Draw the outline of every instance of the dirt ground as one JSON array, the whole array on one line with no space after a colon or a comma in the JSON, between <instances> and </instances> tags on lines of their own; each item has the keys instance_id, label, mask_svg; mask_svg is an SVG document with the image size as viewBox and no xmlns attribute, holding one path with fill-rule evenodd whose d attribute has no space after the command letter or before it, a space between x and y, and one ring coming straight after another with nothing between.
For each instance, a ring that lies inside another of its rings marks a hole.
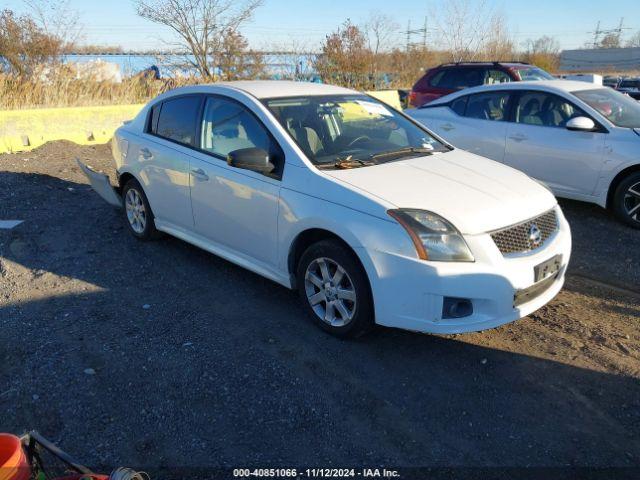
<instances>
[{"instance_id":1,"label":"dirt ground","mask_svg":"<svg viewBox=\"0 0 640 480\"><path fill-rule=\"evenodd\" d=\"M549 305L520 321L486 332L454 336L423 335L382 328L355 342L341 341L322 333L306 319L294 293L181 241L167 237L152 243L137 242L127 231L120 214L94 194L74 162L75 155L106 171L113 171L108 146L83 147L59 141L28 153L0 156L0 218L25 220L18 228L0 231L0 429L20 433L35 428L89 465L110 466L126 465L140 468L236 466L477 466L640 467L640 233L620 224L601 208L576 202L560 201L573 230L574 248L565 289Z\"/></svg>"}]
</instances>

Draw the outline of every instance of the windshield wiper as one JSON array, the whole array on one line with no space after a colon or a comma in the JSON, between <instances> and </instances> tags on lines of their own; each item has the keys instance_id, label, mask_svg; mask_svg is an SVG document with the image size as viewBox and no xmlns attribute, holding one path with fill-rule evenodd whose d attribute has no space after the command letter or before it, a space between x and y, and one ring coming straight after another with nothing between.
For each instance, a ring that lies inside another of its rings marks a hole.
<instances>
[{"instance_id":1,"label":"windshield wiper","mask_svg":"<svg viewBox=\"0 0 640 480\"><path fill-rule=\"evenodd\" d=\"M372 162L354 158L352 158L352 154L348 156L343 158L338 158L335 162L331 163L318 165L319 168L325 168L348 169L355 168L365 166L371 166L376 164Z\"/></svg>"},{"instance_id":2,"label":"windshield wiper","mask_svg":"<svg viewBox=\"0 0 640 480\"><path fill-rule=\"evenodd\" d=\"M419 154L430 155L437 151L431 148L415 147L406 147L399 149L381 152L370 156L369 158L373 160L381 160L390 157L394 158L404 156L404 155Z\"/></svg>"}]
</instances>

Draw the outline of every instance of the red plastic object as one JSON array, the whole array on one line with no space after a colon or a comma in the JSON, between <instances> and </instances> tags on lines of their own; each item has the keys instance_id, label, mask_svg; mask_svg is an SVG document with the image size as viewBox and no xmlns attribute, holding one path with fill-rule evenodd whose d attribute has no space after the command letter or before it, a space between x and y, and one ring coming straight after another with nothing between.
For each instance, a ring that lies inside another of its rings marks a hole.
<instances>
[{"instance_id":1,"label":"red plastic object","mask_svg":"<svg viewBox=\"0 0 640 480\"><path fill-rule=\"evenodd\" d=\"M30 468L19 438L13 435L0 433L0 480L29 480L31 473Z\"/></svg>"}]
</instances>

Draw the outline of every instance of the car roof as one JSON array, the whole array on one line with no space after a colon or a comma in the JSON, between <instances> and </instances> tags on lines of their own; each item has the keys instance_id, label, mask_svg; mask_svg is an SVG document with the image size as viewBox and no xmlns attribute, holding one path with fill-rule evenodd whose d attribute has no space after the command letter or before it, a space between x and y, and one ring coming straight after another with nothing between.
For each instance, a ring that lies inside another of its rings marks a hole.
<instances>
[{"instance_id":1,"label":"car roof","mask_svg":"<svg viewBox=\"0 0 640 480\"><path fill-rule=\"evenodd\" d=\"M589 82L564 80L557 79L555 80L525 81L501 83L489 85L484 85L465 89L439 98L427 104L433 106L448 102L458 97L474 93L489 92L495 90L539 90L560 93L569 93L584 90L591 90L601 88L609 88Z\"/></svg>"},{"instance_id":2,"label":"car roof","mask_svg":"<svg viewBox=\"0 0 640 480\"><path fill-rule=\"evenodd\" d=\"M352 94L360 94L357 91L337 86L317 83L279 80L256 80L254 81L240 81L222 82L184 87L171 91L175 94L186 93L219 93L221 87L242 91L259 99L304 96L339 95Z\"/></svg>"}]
</instances>

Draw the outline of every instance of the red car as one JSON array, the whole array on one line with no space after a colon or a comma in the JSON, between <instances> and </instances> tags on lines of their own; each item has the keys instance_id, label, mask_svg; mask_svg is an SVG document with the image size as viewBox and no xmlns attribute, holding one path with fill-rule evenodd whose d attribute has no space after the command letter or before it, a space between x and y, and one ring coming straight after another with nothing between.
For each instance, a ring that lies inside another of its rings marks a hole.
<instances>
[{"instance_id":1,"label":"red car","mask_svg":"<svg viewBox=\"0 0 640 480\"><path fill-rule=\"evenodd\" d=\"M428 70L425 74L413 87L409 95L409 105L415 107L421 106L443 96L465 88L487 84L532 80L549 80L554 78L551 74L533 65L520 62L462 62L445 64Z\"/></svg>"}]
</instances>

